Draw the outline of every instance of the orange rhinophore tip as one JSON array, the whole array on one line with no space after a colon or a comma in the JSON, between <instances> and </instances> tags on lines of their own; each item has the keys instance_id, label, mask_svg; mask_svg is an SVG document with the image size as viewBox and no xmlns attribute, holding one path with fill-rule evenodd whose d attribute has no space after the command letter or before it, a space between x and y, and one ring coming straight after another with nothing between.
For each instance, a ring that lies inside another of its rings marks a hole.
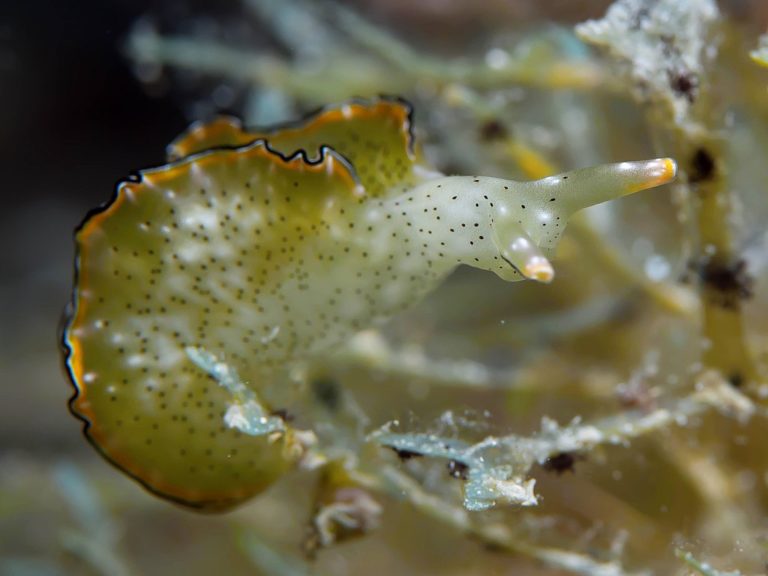
<instances>
[{"instance_id":1,"label":"orange rhinophore tip","mask_svg":"<svg viewBox=\"0 0 768 576\"><path fill-rule=\"evenodd\" d=\"M656 187L670 182L675 179L677 172L677 164L672 158L659 158L651 160L636 162L626 162L613 165L619 167L619 170L624 172L627 182L626 193L632 193L650 188Z\"/></svg>"},{"instance_id":2,"label":"orange rhinophore tip","mask_svg":"<svg viewBox=\"0 0 768 576\"><path fill-rule=\"evenodd\" d=\"M523 270L524 277L543 283L548 283L552 281L554 277L554 269L548 260L544 259L534 259L525 266Z\"/></svg>"},{"instance_id":3,"label":"orange rhinophore tip","mask_svg":"<svg viewBox=\"0 0 768 576\"><path fill-rule=\"evenodd\" d=\"M672 158L664 158L657 160L661 166L659 180L653 185L660 185L673 181L677 174L677 164Z\"/></svg>"}]
</instances>

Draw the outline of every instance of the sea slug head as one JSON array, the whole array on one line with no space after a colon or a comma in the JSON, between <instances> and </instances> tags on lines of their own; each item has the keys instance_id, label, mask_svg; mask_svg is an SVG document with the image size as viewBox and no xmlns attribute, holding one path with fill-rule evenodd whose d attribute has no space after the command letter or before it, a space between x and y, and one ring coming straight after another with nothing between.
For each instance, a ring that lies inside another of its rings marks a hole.
<instances>
[{"instance_id":1,"label":"sea slug head","mask_svg":"<svg viewBox=\"0 0 768 576\"><path fill-rule=\"evenodd\" d=\"M494 218L494 240L501 256L512 268L514 273L502 271L498 274L506 279L515 280L515 273L540 282L550 282L555 274L548 259L553 253L570 217L582 209L669 182L676 176L676 163L667 157L652 160L614 163L576 170L570 172L512 186L502 194L498 184L494 185L497 200Z\"/></svg>"}]
</instances>

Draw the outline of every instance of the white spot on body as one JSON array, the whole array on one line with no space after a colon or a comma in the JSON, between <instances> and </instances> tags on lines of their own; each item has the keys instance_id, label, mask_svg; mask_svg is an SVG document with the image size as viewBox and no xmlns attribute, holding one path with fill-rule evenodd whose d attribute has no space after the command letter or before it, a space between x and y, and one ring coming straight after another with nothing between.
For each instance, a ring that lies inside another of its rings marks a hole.
<instances>
[{"instance_id":1,"label":"white spot on body","mask_svg":"<svg viewBox=\"0 0 768 576\"><path fill-rule=\"evenodd\" d=\"M272 327L272 328L268 334L260 339L262 344L267 344L275 340L279 334L281 326L277 325Z\"/></svg>"},{"instance_id":2,"label":"white spot on body","mask_svg":"<svg viewBox=\"0 0 768 576\"><path fill-rule=\"evenodd\" d=\"M194 181L202 185L206 189L210 187L211 181L203 169L198 162L193 162L190 166L191 175Z\"/></svg>"},{"instance_id":3,"label":"white spot on body","mask_svg":"<svg viewBox=\"0 0 768 576\"><path fill-rule=\"evenodd\" d=\"M189 263L194 262L202 258L203 250L199 242L186 242L177 248L177 253L182 260Z\"/></svg>"},{"instance_id":4,"label":"white spot on body","mask_svg":"<svg viewBox=\"0 0 768 576\"><path fill-rule=\"evenodd\" d=\"M366 220L370 223L376 223L381 220L381 211L375 208L370 208L372 209L367 210L365 214Z\"/></svg>"},{"instance_id":5,"label":"white spot on body","mask_svg":"<svg viewBox=\"0 0 768 576\"><path fill-rule=\"evenodd\" d=\"M348 237L347 230L335 224L331 224L328 231L331 237L338 240Z\"/></svg>"},{"instance_id":6,"label":"white spot on body","mask_svg":"<svg viewBox=\"0 0 768 576\"><path fill-rule=\"evenodd\" d=\"M539 183L551 186L555 186L560 184L561 180L562 179L556 176L549 176L539 180Z\"/></svg>"},{"instance_id":7,"label":"white spot on body","mask_svg":"<svg viewBox=\"0 0 768 576\"><path fill-rule=\"evenodd\" d=\"M203 226L205 229L212 230L218 229L219 223L219 215L217 210L209 208L205 206L197 205L191 205L187 208L187 212L181 219L182 224L190 228L199 226ZM211 199L212 203L215 200Z\"/></svg>"},{"instance_id":8,"label":"white spot on body","mask_svg":"<svg viewBox=\"0 0 768 576\"><path fill-rule=\"evenodd\" d=\"M175 341L169 337L164 335L158 335L153 342L153 347L156 354L159 358L156 362L156 366L167 371L187 358ZM189 333L189 329L184 327L180 323L178 326L180 333Z\"/></svg>"},{"instance_id":9,"label":"white spot on body","mask_svg":"<svg viewBox=\"0 0 768 576\"><path fill-rule=\"evenodd\" d=\"M398 307L405 297L409 292L408 287L402 282L390 282L383 288L381 296L382 302L388 307Z\"/></svg>"},{"instance_id":10,"label":"white spot on body","mask_svg":"<svg viewBox=\"0 0 768 576\"><path fill-rule=\"evenodd\" d=\"M510 248L515 251L523 251L529 248L531 245L530 241L526 238L522 237L518 237L510 244Z\"/></svg>"},{"instance_id":11,"label":"white spot on body","mask_svg":"<svg viewBox=\"0 0 768 576\"><path fill-rule=\"evenodd\" d=\"M239 218L238 222L241 228L246 229L252 230L261 228L263 224L263 216L261 212L257 210L249 210Z\"/></svg>"}]
</instances>

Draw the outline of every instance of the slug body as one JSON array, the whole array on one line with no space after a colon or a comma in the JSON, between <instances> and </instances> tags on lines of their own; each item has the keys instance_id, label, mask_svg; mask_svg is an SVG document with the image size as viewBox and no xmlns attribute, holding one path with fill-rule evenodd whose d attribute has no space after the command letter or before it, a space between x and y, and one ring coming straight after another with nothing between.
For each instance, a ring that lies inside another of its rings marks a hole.
<instances>
[{"instance_id":1,"label":"slug body","mask_svg":"<svg viewBox=\"0 0 768 576\"><path fill-rule=\"evenodd\" d=\"M255 390L282 378L291 367L344 341L353 333L404 309L434 288L460 263L487 269L507 280L552 280L553 271L548 259L573 211L671 180L675 163L665 159L600 166L527 183L480 177L443 177L424 166L412 140L410 107L400 100L380 99L325 109L298 126L250 134L229 118L194 127L169 147L169 165L145 171L119 185L113 202L86 219L77 234L77 280L63 339L66 365L76 389L70 409L84 421L87 438L111 461L158 495L204 511L226 509L260 492L292 466L298 457L290 432L252 436L226 426L222 419L231 397L188 357L189 348L202 349L223 359Z\"/></svg>"}]
</instances>

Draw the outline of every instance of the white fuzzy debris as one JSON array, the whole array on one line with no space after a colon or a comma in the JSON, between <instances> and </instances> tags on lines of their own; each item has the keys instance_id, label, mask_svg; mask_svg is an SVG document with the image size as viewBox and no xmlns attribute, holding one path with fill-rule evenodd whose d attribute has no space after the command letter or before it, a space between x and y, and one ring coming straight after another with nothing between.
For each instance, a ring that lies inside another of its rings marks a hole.
<instances>
[{"instance_id":1,"label":"white fuzzy debris","mask_svg":"<svg viewBox=\"0 0 768 576\"><path fill-rule=\"evenodd\" d=\"M640 96L649 94L666 99L672 105L675 118L679 122L685 119L690 105L697 95L700 78L704 71L706 63L716 55L716 44L711 33L719 17L719 11L715 0L659 0L655 3L644 0L618 0L611 5L603 19L584 22L576 27L576 34L587 42L605 48L620 60L628 63L631 76L637 82Z\"/></svg>"},{"instance_id":2,"label":"white fuzzy debris","mask_svg":"<svg viewBox=\"0 0 768 576\"><path fill-rule=\"evenodd\" d=\"M464 480L464 508L471 511L487 510L498 505L532 506L537 504L533 479L528 477L534 464L545 465L549 459L562 454L584 454L600 445L628 445L632 439L672 425L686 426L696 415L713 408L746 420L756 410L750 400L713 373L700 376L699 386L693 394L670 402L650 412L632 411L584 424L576 417L566 426L562 427L554 420L546 417L542 419L540 432L530 437L512 435L500 437L489 436L475 444L434 434L412 433L396 433L391 430L399 424L392 421L371 434L368 440L390 448L401 454L417 454L432 458L448 460L451 468L460 471L451 475ZM440 421L443 426L453 421L453 415L443 414Z\"/></svg>"},{"instance_id":3,"label":"white fuzzy debris","mask_svg":"<svg viewBox=\"0 0 768 576\"><path fill-rule=\"evenodd\" d=\"M536 495L534 493L535 479L529 479L525 481L518 479L505 480L491 476L483 478L483 488L495 497L493 499L496 504L503 504L525 506L535 506L538 502Z\"/></svg>"},{"instance_id":4,"label":"white fuzzy debris","mask_svg":"<svg viewBox=\"0 0 768 576\"><path fill-rule=\"evenodd\" d=\"M545 562L551 566L559 568L573 574L577 574L585 576L651 576L651 572L647 571L635 572L630 573L624 570L621 565L615 562L603 563L597 562L587 556L567 551L548 548L537 549L536 557Z\"/></svg>"},{"instance_id":5,"label":"white fuzzy debris","mask_svg":"<svg viewBox=\"0 0 768 576\"><path fill-rule=\"evenodd\" d=\"M227 410L224 417L224 422L228 427L242 430L248 427L248 421L245 415L243 405L231 405Z\"/></svg>"},{"instance_id":6,"label":"white fuzzy debris","mask_svg":"<svg viewBox=\"0 0 768 576\"><path fill-rule=\"evenodd\" d=\"M241 404L236 403L229 406L224 416L224 422L227 427L236 429L246 434L255 436L260 435L264 435L283 431L285 428L283 420L277 417L270 416L266 416L264 410L261 405L252 400Z\"/></svg>"},{"instance_id":7,"label":"white fuzzy debris","mask_svg":"<svg viewBox=\"0 0 768 576\"><path fill-rule=\"evenodd\" d=\"M279 335L280 329L280 325L275 325L266 336L262 337L260 340L262 344L267 344L273 341Z\"/></svg>"},{"instance_id":8,"label":"white fuzzy debris","mask_svg":"<svg viewBox=\"0 0 768 576\"><path fill-rule=\"evenodd\" d=\"M243 383L235 369L204 349L193 347L187 347L186 352L189 359L200 368L208 373L221 386L232 394L233 400L229 405L223 417L224 422L227 427L236 429L246 434L254 436L268 435L285 430L285 424L281 418L269 415L254 391Z\"/></svg>"}]
</instances>

